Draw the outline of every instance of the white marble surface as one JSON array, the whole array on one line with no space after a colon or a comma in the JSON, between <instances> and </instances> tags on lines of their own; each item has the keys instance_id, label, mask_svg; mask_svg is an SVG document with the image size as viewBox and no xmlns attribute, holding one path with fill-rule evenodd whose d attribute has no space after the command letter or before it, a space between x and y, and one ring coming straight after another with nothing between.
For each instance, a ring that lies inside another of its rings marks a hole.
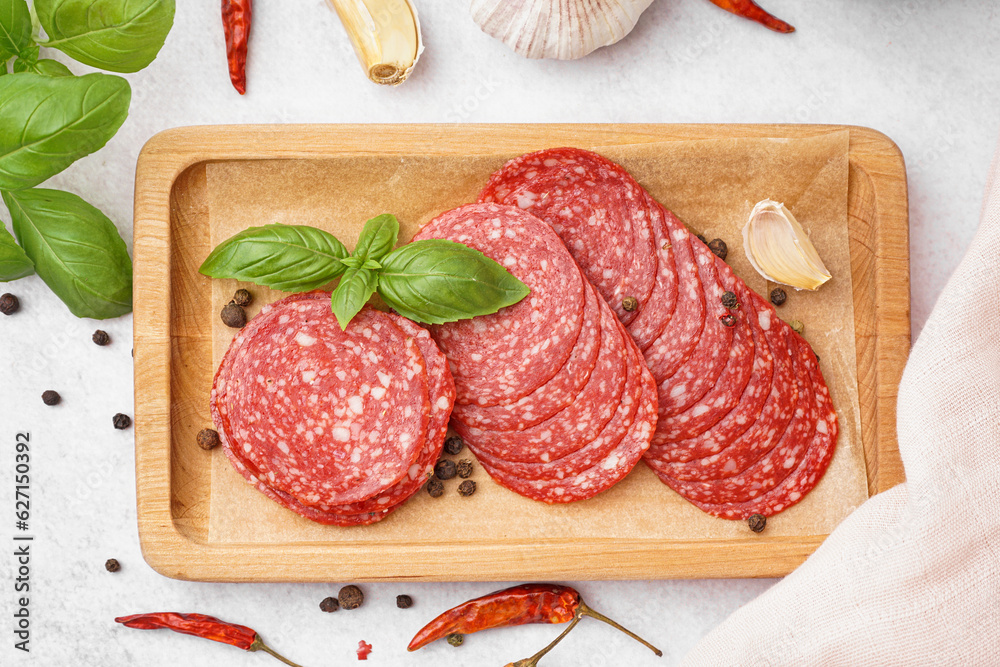
<instances>
[{"instance_id":1,"label":"white marble surface","mask_svg":"<svg viewBox=\"0 0 1000 667\"><path fill-rule=\"evenodd\" d=\"M479 31L466 14L466 1L421 0L427 50L413 78L399 89L380 89L364 80L339 24L321 0L257 3L247 97L235 95L227 79L217 4L180 0L174 30L156 63L130 78L134 91L131 117L108 147L53 179L50 185L77 192L108 213L130 243L134 162L143 143L160 129L199 123L520 121L849 123L874 127L897 141L907 159L910 190L913 326L917 333L972 236L1000 119L1000 16L992 0L951 0L947 3L766 0L767 7L799 27L793 36L780 36L720 11L704 0L657 0L626 41L574 63L524 61ZM321 585L221 585L172 581L153 572L142 560L136 532L132 432L111 429L112 414L132 411L131 318L103 322L114 343L103 349L89 342L97 322L75 320L36 277L5 287L22 298L22 312L0 322L0 549L0 665L277 665L267 657L172 634L122 631L111 622L115 615L144 610L195 610L250 624L303 666L352 664L358 639L373 643L372 665L501 664L530 654L557 633L553 627L532 627L471 637L460 650L442 644L408 656L403 649L410 635L439 610L495 587L486 583L366 585L369 602L361 610L325 615L316 606L344 582ZM722 580L579 584L589 601L644 633L666 651L661 662L596 622L577 630L543 665L674 664L707 631L774 581ZM32 653L13 650L13 443L17 431L30 431L33 439ZM63 404L49 409L38 397L49 387L62 392ZM417 601L412 610L396 610L394 596L406 592ZM108 574L102 565L111 556L123 562L121 573Z\"/></svg>"}]
</instances>

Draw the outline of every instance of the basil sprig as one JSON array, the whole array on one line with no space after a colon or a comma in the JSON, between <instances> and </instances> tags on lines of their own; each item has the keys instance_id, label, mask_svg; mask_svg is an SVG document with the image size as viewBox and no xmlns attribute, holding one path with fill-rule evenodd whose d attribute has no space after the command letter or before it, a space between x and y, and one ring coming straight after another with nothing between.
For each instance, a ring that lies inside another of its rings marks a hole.
<instances>
[{"instance_id":1,"label":"basil sprig","mask_svg":"<svg viewBox=\"0 0 1000 667\"><path fill-rule=\"evenodd\" d=\"M331 309L344 329L376 292L391 307L403 316L420 323L440 324L492 313L518 302L530 293L530 289L500 265L480 252L463 244L444 239L429 239L409 243L393 250L398 239L399 225L395 216L383 214L368 221L362 230L353 254L340 258L340 281L331 296ZM265 228L251 228L225 241L214 250L201 268L202 273L215 277L237 278L285 291L306 291L328 282L327 273L318 278L307 264L282 255L293 252L277 243L267 247L246 245L246 239L261 234L259 230L271 228L293 229L283 225L270 225ZM255 276L246 267L283 267L281 288L273 281L265 282L269 275L265 269ZM334 237L310 227L293 227L298 230L308 230L337 241Z\"/></svg>"},{"instance_id":2,"label":"basil sprig","mask_svg":"<svg viewBox=\"0 0 1000 667\"><path fill-rule=\"evenodd\" d=\"M18 246L0 223L0 281L14 280L36 272L78 317L113 318L131 311L132 269L126 246L114 225L105 215L76 195L53 190L32 189L81 158L105 146L127 118L132 94L128 82L120 77L96 73L76 78L65 64L40 57L39 46L54 48L85 64L117 72L135 72L149 64L161 48L172 25L175 0L34 0L34 9L49 41L38 44L33 36L32 17L26 0L0 0L0 193L11 214ZM12 73L8 75L8 64L13 58Z\"/></svg>"}]
</instances>

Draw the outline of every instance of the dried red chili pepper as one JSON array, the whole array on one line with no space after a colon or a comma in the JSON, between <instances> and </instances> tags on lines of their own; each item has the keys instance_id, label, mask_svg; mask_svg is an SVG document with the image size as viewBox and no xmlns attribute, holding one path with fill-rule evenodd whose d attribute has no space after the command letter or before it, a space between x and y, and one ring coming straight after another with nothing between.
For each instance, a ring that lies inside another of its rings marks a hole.
<instances>
[{"instance_id":1,"label":"dried red chili pepper","mask_svg":"<svg viewBox=\"0 0 1000 667\"><path fill-rule=\"evenodd\" d=\"M491 628L515 626L532 623L572 623L553 643L531 658L514 663L518 667L534 667L538 660L556 644L586 615L613 626L648 647L658 656L663 656L661 651L614 621L595 611L585 604L577 591L567 586L548 584L524 584L499 591L468 601L441 614L418 632L408 645L408 650L413 651L453 633L468 634Z\"/></svg>"},{"instance_id":2,"label":"dried red chili pepper","mask_svg":"<svg viewBox=\"0 0 1000 667\"><path fill-rule=\"evenodd\" d=\"M784 33L795 32L794 27L770 14L759 6L752 0L710 0L716 5L732 13L749 19L759 23L774 31Z\"/></svg>"},{"instance_id":3,"label":"dried red chili pepper","mask_svg":"<svg viewBox=\"0 0 1000 667\"><path fill-rule=\"evenodd\" d=\"M248 627L225 622L213 617L201 614L190 613L158 612L119 617L114 620L130 628L146 630L167 629L177 632L235 646L249 652L264 651L284 663L293 667L301 667L277 653L265 644L256 631Z\"/></svg>"},{"instance_id":4,"label":"dried red chili pepper","mask_svg":"<svg viewBox=\"0 0 1000 667\"><path fill-rule=\"evenodd\" d=\"M222 0L222 17L226 43L228 64L231 81L235 89L242 95L246 93L246 64L249 38L252 21L252 0Z\"/></svg>"}]
</instances>

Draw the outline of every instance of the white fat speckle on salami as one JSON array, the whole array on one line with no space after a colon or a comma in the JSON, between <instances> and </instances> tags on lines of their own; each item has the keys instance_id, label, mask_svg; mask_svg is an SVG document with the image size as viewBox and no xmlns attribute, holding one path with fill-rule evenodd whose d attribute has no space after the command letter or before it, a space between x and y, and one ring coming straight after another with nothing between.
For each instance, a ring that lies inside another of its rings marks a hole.
<instances>
[{"instance_id":1,"label":"white fat speckle on salami","mask_svg":"<svg viewBox=\"0 0 1000 667\"><path fill-rule=\"evenodd\" d=\"M327 292L313 293L286 298L261 312L234 341L221 364L212 398L213 410L228 423L227 452L236 451L267 485L306 506L337 505L363 501L388 490L407 475L426 442L430 409L426 363L416 341L394 325L389 315L367 308L361 311L344 333L329 308ZM374 386L387 389L380 399L371 393ZM392 377L387 388L378 372Z\"/></svg>"},{"instance_id":2,"label":"white fat speckle on salami","mask_svg":"<svg viewBox=\"0 0 1000 667\"><path fill-rule=\"evenodd\" d=\"M452 426L466 441L474 453L482 460L488 459L501 469L520 470L527 477L532 472L565 467L568 458L584 450L591 453L612 447L620 437L599 442L604 434L614 434L606 428L610 421L623 418L622 410L630 408L634 414L641 384L636 368L642 365L634 346L606 303L599 301L601 305L601 349L598 363L586 387L569 406L546 421L522 431L494 431L468 428L454 421ZM585 451L571 463L588 455Z\"/></svg>"},{"instance_id":3,"label":"white fat speckle on salami","mask_svg":"<svg viewBox=\"0 0 1000 667\"><path fill-rule=\"evenodd\" d=\"M818 483L827 469L834 453L838 432L838 421L830 396L814 356L806 343L802 340L799 345L809 351L809 358L803 358L803 363L807 365L809 375L814 386L811 394L816 410L815 427L805 455L792 472L785 477L776 487L750 500L739 503L708 503L694 502L696 506L710 514L723 518L737 520L745 519L756 513L771 516L784 510L802 500Z\"/></svg>"},{"instance_id":4,"label":"white fat speckle on salami","mask_svg":"<svg viewBox=\"0 0 1000 667\"><path fill-rule=\"evenodd\" d=\"M657 270L649 208L644 191L623 168L595 153L574 148L547 149L513 159L492 175L478 201L515 205L541 218L559 234L587 277L624 323L632 322L639 311L625 311L621 304L625 297L635 297L641 306L647 302L654 285Z\"/></svg>"},{"instance_id":5,"label":"white fat speckle on salami","mask_svg":"<svg viewBox=\"0 0 1000 667\"><path fill-rule=\"evenodd\" d=\"M504 266L529 287L531 293L521 301L494 314L432 327L431 333L448 359L456 383L457 403L488 406L508 403L534 391L555 376L568 360L580 333L583 319L585 281L569 253L549 226L532 215L514 207L491 204L471 204L442 214L423 227L413 239L445 238L473 247ZM547 268L540 268L543 259Z\"/></svg>"},{"instance_id":6,"label":"white fat speckle on salami","mask_svg":"<svg viewBox=\"0 0 1000 667\"><path fill-rule=\"evenodd\" d=\"M574 472L561 479L538 479L530 480L511 475L480 460L481 465L494 480L506 487L529 498L548 503L563 503L588 499L611 487L627 475L648 448L656 424L657 412L656 387L652 377L644 366L637 362L633 367L641 372L642 388L636 411L624 434L610 453L594 465L580 472ZM612 429L619 428L613 421L605 428Z\"/></svg>"},{"instance_id":7,"label":"white fat speckle on salami","mask_svg":"<svg viewBox=\"0 0 1000 667\"><path fill-rule=\"evenodd\" d=\"M567 362L553 378L532 392L512 402L501 405L483 407L473 404L457 405L452 418L465 426L481 430L510 431L523 430L545 421L573 402L589 380L597 364L601 341L601 299L588 284L585 291L586 302L580 334Z\"/></svg>"}]
</instances>

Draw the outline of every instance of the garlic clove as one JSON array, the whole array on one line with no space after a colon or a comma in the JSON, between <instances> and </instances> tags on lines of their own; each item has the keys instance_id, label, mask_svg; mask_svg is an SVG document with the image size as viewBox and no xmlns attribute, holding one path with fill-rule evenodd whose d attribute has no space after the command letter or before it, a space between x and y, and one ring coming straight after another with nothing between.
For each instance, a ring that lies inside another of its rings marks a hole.
<instances>
[{"instance_id":1,"label":"garlic clove","mask_svg":"<svg viewBox=\"0 0 1000 667\"><path fill-rule=\"evenodd\" d=\"M415 8L410 0L327 0L340 18L351 41L358 58L370 80L382 85L397 85L406 80L418 60L423 48L418 16Z\"/></svg>"},{"instance_id":2,"label":"garlic clove","mask_svg":"<svg viewBox=\"0 0 1000 667\"><path fill-rule=\"evenodd\" d=\"M635 26L641 13L650 6L653 0L472 0L471 7L472 17L484 32L501 41L521 55L530 58L545 58L565 60L581 58L598 48L612 44L624 38Z\"/></svg>"},{"instance_id":3,"label":"garlic clove","mask_svg":"<svg viewBox=\"0 0 1000 667\"><path fill-rule=\"evenodd\" d=\"M753 209L743 231L744 249L751 264L765 279L799 289L816 290L832 277L805 231L790 211L781 203L767 199L758 203Z\"/></svg>"}]
</instances>

